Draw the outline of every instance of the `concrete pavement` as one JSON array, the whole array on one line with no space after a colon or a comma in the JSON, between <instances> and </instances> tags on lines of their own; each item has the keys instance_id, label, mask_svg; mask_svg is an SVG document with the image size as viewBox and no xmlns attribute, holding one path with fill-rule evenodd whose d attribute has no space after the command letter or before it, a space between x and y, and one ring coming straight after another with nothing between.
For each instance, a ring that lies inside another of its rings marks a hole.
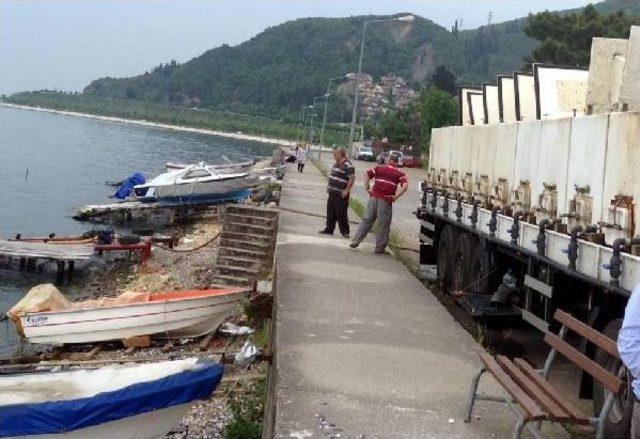
<instances>
[{"instance_id":1,"label":"concrete pavement","mask_svg":"<svg viewBox=\"0 0 640 439\"><path fill-rule=\"evenodd\" d=\"M321 236L317 232L324 227L324 219L283 211L280 216L278 244L276 425L275 438L473 438L510 437L516 419L505 406L481 401L473 413L479 418L468 424L461 422L471 378L478 367L476 354L480 347L435 298L401 263L391 256L374 255L370 237L357 251L349 250L345 238ZM289 166L281 201L282 207L321 215L325 213L326 179L310 164L303 174L296 173L294 166ZM483 390L500 394L498 386L488 377ZM554 429L551 437L563 437L565 432Z\"/></svg>"}]
</instances>

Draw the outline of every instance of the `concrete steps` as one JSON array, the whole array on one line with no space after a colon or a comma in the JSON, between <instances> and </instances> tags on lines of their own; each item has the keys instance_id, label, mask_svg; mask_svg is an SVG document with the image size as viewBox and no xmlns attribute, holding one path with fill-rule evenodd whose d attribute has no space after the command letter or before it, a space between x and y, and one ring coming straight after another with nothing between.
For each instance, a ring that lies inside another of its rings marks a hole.
<instances>
[{"instance_id":1,"label":"concrete steps","mask_svg":"<svg viewBox=\"0 0 640 439\"><path fill-rule=\"evenodd\" d=\"M242 205L231 205L226 207L225 211L222 215L223 225L220 236L219 247L213 278L215 282L227 285L250 285L257 280L260 273L268 269L275 244L277 230L278 212L274 210Z\"/></svg>"}]
</instances>

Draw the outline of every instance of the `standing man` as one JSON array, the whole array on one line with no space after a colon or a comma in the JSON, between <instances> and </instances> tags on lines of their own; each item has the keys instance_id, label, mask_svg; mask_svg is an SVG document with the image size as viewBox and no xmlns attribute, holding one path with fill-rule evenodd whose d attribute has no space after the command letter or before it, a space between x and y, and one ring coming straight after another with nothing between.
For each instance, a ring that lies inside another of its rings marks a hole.
<instances>
[{"instance_id":1,"label":"standing man","mask_svg":"<svg viewBox=\"0 0 640 439\"><path fill-rule=\"evenodd\" d=\"M640 333L640 285L634 289L627 304L623 321L622 326L618 335L617 344L619 353L622 360L632 377L632 386L634 401L633 412L631 426L631 439L640 439Z\"/></svg>"},{"instance_id":2,"label":"standing man","mask_svg":"<svg viewBox=\"0 0 640 439\"><path fill-rule=\"evenodd\" d=\"M298 149L296 150L296 154L297 166L298 172L302 173L308 157L308 151L309 145L300 145Z\"/></svg>"},{"instance_id":3,"label":"standing man","mask_svg":"<svg viewBox=\"0 0 640 439\"><path fill-rule=\"evenodd\" d=\"M375 253L380 254L388 254L386 248L388 244L392 217L392 204L408 190L408 181L406 175L397 168L399 156L391 154L388 159L388 164L377 165L366 172L365 189L370 196L365 215L359 226L355 236L350 244L350 248L357 248L364 239L377 220L378 226ZM370 188L371 179L374 179L373 189Z\"/></svg>"},{"instance_id":4,"label":"standing man","mask_svg":"<svg viewBox=\"0 0 640 439\"><path fill-rule=\"evenodd\" d=\"M318 233L323 234L332 235L337 221L342 237L349 238L350 232L349 227L348 216L349 200L350 192L355 180L355 169L352 164L348 161L346 153L343 149L338 149L333 152L334 163L330 173L328 184L328 193L327 210L326 227Z\"/></svg>"}]
</instances>

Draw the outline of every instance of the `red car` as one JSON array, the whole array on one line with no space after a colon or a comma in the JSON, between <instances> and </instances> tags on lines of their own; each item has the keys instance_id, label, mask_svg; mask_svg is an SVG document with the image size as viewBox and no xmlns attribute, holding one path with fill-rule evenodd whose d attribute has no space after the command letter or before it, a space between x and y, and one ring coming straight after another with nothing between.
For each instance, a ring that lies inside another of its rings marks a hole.
<instances>
[{"instance_id":1,"label":"red car","mask_svg":"<svg viewBox=\"0 0 640 439\"><path fill-rule=\"evenodd\" d=\"M403 160L403 164L405 167L414 168L420 167L421 163L420 164L420 159L419 157L404 155Z\"/></svg>"}]
</instances>

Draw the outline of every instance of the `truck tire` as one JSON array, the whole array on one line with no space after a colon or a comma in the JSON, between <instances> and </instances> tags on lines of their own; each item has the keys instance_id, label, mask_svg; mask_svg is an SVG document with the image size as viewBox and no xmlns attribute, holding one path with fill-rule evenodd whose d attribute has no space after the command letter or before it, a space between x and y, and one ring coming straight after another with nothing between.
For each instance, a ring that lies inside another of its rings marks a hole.
<instances>
[{"instance_id":1,"label":"truck tire","mask_svg":"<svg viewBox=\"0 0 640 439\"><path fill-rule=\"evenodd\" d=\"M496 267L491 253L484 242L480 242L476 247L471 259L470 268L470 280L472 292L482 294L493 294L497 288L496 281Z\"/></svg>"},{"instance_id":2,"label":"truck tire","mask_svg":"<svg viewBox=\"0 0 640 439\"><path fill-rule=\"evenodd\" d=\"M627 371L626 386L614 403L605 424L604 438L629 438L634 400L630 376ZM616 373L621 364L619 360L613 358L600 349L596 349L595 361L606 369L611 372ZM609 393L609 391L594 380L593 383L593 404L595 416L599 413ZM607 324L602 332L611 339L616 340L622 324L622 319L614 319Z\"/></svg>"},{"instance_id":3,"label":"truck tire","mask_svg":"<svg viewBox=\"0 0 640 439\"><path fill-rule=\"evenodd\" d=\"M473 254L477 245L477 239L468 233L461 233L456 237L455 251L452 269L451 284L448 290L452 293L463 292L468 292L472 281L471 265Z\"/></svg>"},{"instance_id":4,"label":"truck tire","mask_svg":"<svg viewBox=\"0 0 640 439\"><path fill-rule=\"evenodd\" d=\"M450 284L450 280L452 275L453 263L455 252L455 237L454 232L451 226L445 226L441 232L438 240L437 261L437 267L438 285L441 292L446 293Z\"/></svg>"}]
</instances>

